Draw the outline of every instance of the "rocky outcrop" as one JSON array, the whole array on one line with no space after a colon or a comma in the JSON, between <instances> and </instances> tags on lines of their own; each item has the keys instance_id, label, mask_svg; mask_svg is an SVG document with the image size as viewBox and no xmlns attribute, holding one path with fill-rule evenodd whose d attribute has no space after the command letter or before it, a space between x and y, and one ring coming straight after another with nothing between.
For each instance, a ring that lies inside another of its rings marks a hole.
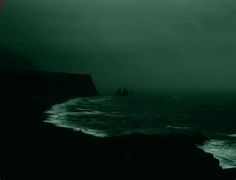
<instances>
[{"instance_id":1,"label":"rocky outcrop","mask_svg":"<svg viewBox=\"0 0 236 180\"><path fill-rule=\"evenodd\" d=\"M0 92L2 96L11 99L15 98L23 101L28 98L33 98L37 103L41 103L41 106L51 105L55 103L64 101L71 98L81 97L88 96L98 96L99 94L96 88L90 75L86 74L80 74L62 73L56 72L34 71L10 71L6 72L0 72L0 83L1 87Z\"/></svg>"},{"instance_id":2,"label":"rocky outcrop","mask_svg":"<svg viewBox=\"0 0 236 180\"><path fill-rule=\"evenodd\" d=\"M82 74L59 73L57 72L33 71L0 71L0 103L2 108L0 110L1 114L0 127L0 131L7 133L11 131L12 132L16 132L21 131L20 134L27 134L27 132L32 130L34 126L35 127L41 126L43 119L43 112L55 103L59 103L67 100L73 98L89 96L98 96L99 94L94 84L90 75Z\"/></svg>"},{"instance_id":3,"label":"rocky outcrop","mask_svg":"<svg viewBox=\"0 0 236 180\"><path fill-rule=\"evenodd\" d=\"M100 138L73 131L65 128L58 128L50 124L43 123L43 110L54 103L71 98L85 96L94 96L99 95L89 75L84 75L44 72L2 72L0 76L1 80L1 104L0 135L1 149L0 157L2 166L0 172L1 179L96 179L159 179L168 180L172 179L193 180L205 179L224 180L235 180L235 169L223 170L219 165L219 161L210 154L205 152L197 147L196 144L201 144L207 139L198 134L191 137L183 135L175 135L163 136L139 134L133 134L124 136Z\"/></svg>"},{"instance_id":4,"label":"rocky outcrop","mask_svg":"<svg viewBox=\"0 0 236 180\"><path fill-rule=\"evenodd\" d=\"M99 95L99 94L94 84L90 75L84 74L80 74L62 73L56 72L34 71L10 71L6 72L1 72L0 75L1 91L4 91L7 95L18 96L18 95L25 96L30 96L38 99L39 100L54 99L56 100L72 98L84 96L95 96Z\"/></svg>"}]
</instances>

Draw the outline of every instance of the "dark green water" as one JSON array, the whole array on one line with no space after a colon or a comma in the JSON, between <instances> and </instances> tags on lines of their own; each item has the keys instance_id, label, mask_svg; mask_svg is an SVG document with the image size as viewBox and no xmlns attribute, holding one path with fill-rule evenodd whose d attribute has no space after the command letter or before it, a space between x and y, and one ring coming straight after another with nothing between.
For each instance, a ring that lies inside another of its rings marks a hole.
<instances>
[{"instance_id":1,"label":"dark green water","mask_svg":"<svg viewBox=\"0 0 236 180\"><path fill-rule=\"evenodd\" d=\"M81 130L87 133L99 136L121 135L133 132L138 132L151 134L182 133L190 134L198 132L210 137L211 141L201 148L212 153L220 159L222 167L232 167L236 166L236 93L232 92L174 92L164 93L141 94L133 97L117 97L107 96L88 98L83 98L73 99L61 104L56 105L47 111L48 117L46 121L54 124L58 126L71 128L75 130Z\"/></svg>"}]
</instances>

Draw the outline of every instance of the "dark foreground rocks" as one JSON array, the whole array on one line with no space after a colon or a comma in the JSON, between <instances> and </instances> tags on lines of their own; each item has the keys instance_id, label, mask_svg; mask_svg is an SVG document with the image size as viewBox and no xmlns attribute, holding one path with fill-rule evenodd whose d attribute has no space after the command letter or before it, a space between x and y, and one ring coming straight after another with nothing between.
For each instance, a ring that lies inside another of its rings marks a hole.
<instances>
[{"instance_id":1,"label":"dark foreground rocks","mask_svg":"<svg viewBox=\"0 0 236 180\"><path fill-rule=\"evenodd\" d=\"M190 136L180 135L159 136L157 135L132 134L124 136L116 137L99 138L84 134L80 132L73 132L68 129L54 127L53 125L45 124L33 132L25 133L18 132L5 143L2 149L1 157L3 166L2 171L2 177L6 179L38 179L85 179L97 178L100 179L126 179L124 178L134 179L138 178L145 179L161 179L165 180L172 179L197 179L235 180L235 169L223 170L219 165L219 161L213 157L213 155L205 152L197 147Z\"/></svg>"},{"instance_id":2,"label":"dark foreground rocks","mask_svg":"<svg viewBox=\"0 0 236 180\"><path fill-rule=\"evenodd\" d=\"M236 169L223 170L219 165L219 161L210 154L198 148L196 144L202 144L206 139L200 135L189 136L183 135L171 135L161 136L155 135L133 134L117 137L98 138L78 132L63 128L59 128L49 124L43 123L43 111L56 102L70 96L70 92L66 90L65 97L61 97L60 91L56 96L43 101L44 94L52 96L55 89L42 91L48 86L42 84L37 88L32 79L30 81L33 85L21 83L17 84L14 76L13 84L8 85L2 82L3 86L0 101L1 105L0 132L1 147L0 154L0 173L1 179L32 179L64 179L68 180L77 179L135 179L139 178L144 179L158 179L167 180L171 179L196 180L202 179L217 180L235 180ZM96 93L86 95L96 95L97 91L92 91ZM82 87L86 93L86 87ZM40 75L40 81L42 80ZM76 91L71 92L78 93ZM24 87L19 86L24 85Z\"/></svg>"}]
</instances>

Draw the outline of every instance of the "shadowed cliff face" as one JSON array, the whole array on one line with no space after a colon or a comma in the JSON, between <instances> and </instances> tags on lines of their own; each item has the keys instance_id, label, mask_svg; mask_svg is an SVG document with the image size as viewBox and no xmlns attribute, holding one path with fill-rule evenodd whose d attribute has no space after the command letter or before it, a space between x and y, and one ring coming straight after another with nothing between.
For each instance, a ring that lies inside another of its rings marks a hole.
<instances>
[{"instance_id":1,"label":"shadowed cliff face","mask_svg":"<svg viewBox=\"0 0 236 180\"><path fill-rule=\"evenodd\" d=\"M0 48L0 71L11 71L34 70L38 70L38 69L37 65L29 60L23 56L13 51L9 50L5 48Z\"/></svg>"},{"instance_id":2,"label":"shadowed cliff face","mask_svg":"<svg viewBox=\"0 0 236 180\"><path fill-rule=\"evenodd\" d=\"M37 102L45 104L46 103L52 104L54 103L72 98L88 96L95 96L99 95L97 90L90 75L82 74L73 74L52 72L36 71L6 71L4 72L0 72L1 94L4 97L13 99L15 98L19 100L19 98L23 100L29 98Z\"/></svg>"},{"instance_id":3,"label":"shadowed cliff face","mask_svg":"<svg viewBox=\"0 0 236 180\"><path fill-rule=\"evenodd\" d=\"M59 102L62 102L71 98L74 98L88 96L95 96L99 95L94 84L90 75L89 75L58 73L38 71L10 71L6 72L0 72L0 83L1 87L0 89L1 109L0 130L5 138L8 134L10 138L13 131L14 132L12 135L17 134L20 136L29 134L34 133L35 129L38 129L43 120L43 112L52 105Z\"/></svg>"},{"instance_id":4,"label":"shadowed cliff face","mask_svg":"<svg viewBox=\"0 0 236 180\"><path fill-rule=\"evenodd\" d=\"M196 140L191 139L185 136L176 136L164 137L135 134L122 137L97 138L78 132L73 132L69 129L59 128L53 126L42 122L43 118L42 112L46 108L54 103L70 98L84 96L92 96L99 95L89 75L59 73L36 71L9 71L0 73L0 80L1 86L0 93L2 109L1 107L0 132L0 138L2 146L0 157L4 165L3 172L3 179L32 179L36 176L42 179L58 179L62 178L61 174L65 175L65 179L70 179L74 176L79 179L83 175L90 177L96 176L96 178L111 179L110 173L121 179L127 177L131 179L136 178L151 179L154 177L157 179L188 179L197 180L202 179L227 180L231 180L232 174L228 179L219 165L219 161L214 159L212 155L208 154L197 148L195 144Z\"/></svg>"}]
</instances>

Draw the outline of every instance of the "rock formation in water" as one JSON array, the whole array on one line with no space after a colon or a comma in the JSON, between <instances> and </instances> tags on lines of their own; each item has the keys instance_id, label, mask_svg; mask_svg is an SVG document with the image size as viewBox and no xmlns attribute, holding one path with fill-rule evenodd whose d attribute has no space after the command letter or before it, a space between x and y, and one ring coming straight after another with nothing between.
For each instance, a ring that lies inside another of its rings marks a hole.
<instances>
[{"instance_id":1,"label":"rock formation in water","mask_svg":"<svg viewBox=\"0 0 236 180\"><path fill-rule=\"evenodd\" d=\"M133 92L126 89L127 88L120 89L122 88L119 88L116 93L115 95L118 97L124 97L133 96Z\"/></svg>"},{"instance_id":2,"label":"rock formation in water","mask_svg":"<svg viewBox=\"0 0 236 180\"><path fill-rule=\"evenodd\" d=\"M80 132L73 132L71 129L59 128L49 124L43 123L43 111L49 106L57 102L71 98L85 96L94 96L99 95L89 75L82 75L61 73L43 72L4 72L0 73L1 91L1 105L0 134L1 150L0 157L2 165L0 175L2 179L96 179L141 179L160 179L167 180L171 179L194 180L204 179L225 180L235 180L235 169L225 171L219 165L219 161L210 154L205 152L197 147L196 144L200 144L206 139L201 136L197 135L191 138L182 135L162 136L135 134L118 137L99 138L84 134Z\"/></svg>"}]
</instances>

